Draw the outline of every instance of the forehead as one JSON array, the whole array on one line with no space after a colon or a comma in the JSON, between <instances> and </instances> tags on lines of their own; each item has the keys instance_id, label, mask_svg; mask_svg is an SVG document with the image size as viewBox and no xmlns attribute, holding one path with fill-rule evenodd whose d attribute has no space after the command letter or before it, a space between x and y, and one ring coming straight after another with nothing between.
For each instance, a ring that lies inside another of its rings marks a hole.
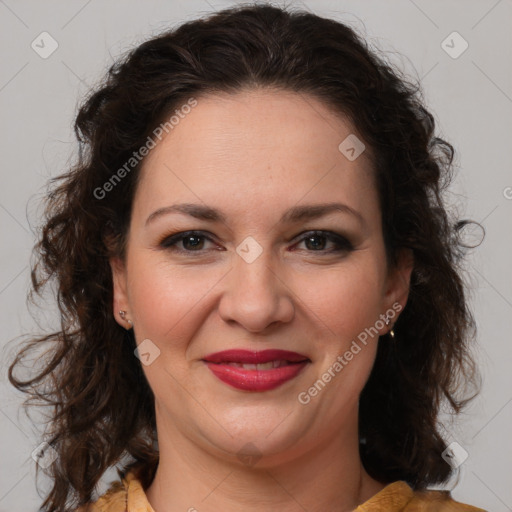
<instances>
[{"instance_id":1,"label":"forehead","mask_svg":"<svg viewBox=\"0 0 512 512\"><path fill-rule=\"evenodd\" d=\"M216 157L216 152L224 150L230 154L236 155L236 151L242 147L245 153L256 153L265 148L271 157L284 152L289 159L295 155L300 158L306 157L316 149L328 149L328 154L339 156L339 144L349 136L356 135L354 127L344 115L335 111L317 98L307 94L277 89L261 88L244 90L233 93L219 93L203 95L195 99L197 105L191 109L183 101L183 113L178 116L173 114L182 110L178 104L168 116L168 120L172 118L173 125L165 130L163 143L158 145L170 147L176 157L187 151L187 158L191 160L205 156ZM364 167L369 167L369 150L360 155ZM153 151L146 159L148 164L158 151ZM263 156L258 152L258 159Z\"/></svg>"},{"instance_id":2,"label":"forehead","mask_svg":"<svg viewBox=\"0 0 512 512\"><path fill-rule=\"evenodd\" d=\"M291 203L308 194L308 199L334 200L351 198L355 208L368 200L368 194L374 194L372 167L369 152L365 150L358 158L352 161L340 150L340 145L348 138L356 136L354 128L348 120L312 96L281 90L258 89L242 91L235 94L211 94L198 97L196 106L173 120L178 121L147 156L142 167L139 185L141 201L156 203L168 202L173 199L215 200L239 198L261 207L262 202L282 201L285 196Z\"/></svg>"}]
</instances>

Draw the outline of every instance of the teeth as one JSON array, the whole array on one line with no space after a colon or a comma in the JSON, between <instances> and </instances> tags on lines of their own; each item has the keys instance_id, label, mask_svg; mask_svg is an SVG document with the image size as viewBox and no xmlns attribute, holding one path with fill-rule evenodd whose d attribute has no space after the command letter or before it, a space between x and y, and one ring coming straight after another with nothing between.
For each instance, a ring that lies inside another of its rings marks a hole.
<instances>
[{"instance_id":1,"label":"teeth","mask_svg":"<svg viewBox=\"0 0 512 512\"><path fill-rule=\"evenodd\" d=\"M270 361L266 363L251 364L249 363L245 364L233 362L224 363L231 366L252 370L267 370L284 366L290 364L284 360L273 360L275 361Z\"/></svg>"}]
</instances>

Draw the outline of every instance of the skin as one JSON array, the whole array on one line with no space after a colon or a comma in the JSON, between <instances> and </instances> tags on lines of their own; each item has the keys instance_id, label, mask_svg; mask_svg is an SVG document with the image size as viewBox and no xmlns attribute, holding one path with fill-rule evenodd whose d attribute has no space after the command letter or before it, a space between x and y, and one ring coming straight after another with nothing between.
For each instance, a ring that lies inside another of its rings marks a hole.
<instances>
[{"instance_id":1,"label":"skin","mask_svg":"<svg viewBox=\"0 0 512 512\"><path fill-rule=\"evenodd\" d=\"M114 313L119 324L128 329L132 321L137 344L148 338L161 351L159 356L143 369L154 394L161 464L146 494L155 512L196 511L351 511L385 487L369 476L363 468L358 451L358 399L373 365L378 341L377 335L305 406L298 401L298 394L308 390L365 329L373 325L394 304L406 305L412 266L410 254L403 253L394 269L386 263L378 198L368 149L351 163L337 147L354 130L348 121L311 96L278 90L252 89L229 95L209 95L197 98L199 103L146 157L134 201L125 260L110 259L114 281ZM232 348L259 350L274 348L296 351L312 360L297 377L274 390L262 392L239 391L218 380L201 360L206 354ZM293 206L340 202L359 212L362 218L340 211L312 220L280 223L281 214ZM146 225L146 219L154 210L179 203L205 204L224 212L225 222L198 219L178 212L156 217ZM311 229L337 233L349 239L355 249L332 252L337 244L321 236L308 243L306 235ZM235 251L248 235L255 239L263 252L250 264ZM160 245L170 234L197 229L213 239L185 239L166 249ZM248 462L236 455L250 442L259 458ZM383 325L378 334L384 334L392 327ZM120 309L128 312L123 320L119 315Z\"/></svg>"}]
</instances>

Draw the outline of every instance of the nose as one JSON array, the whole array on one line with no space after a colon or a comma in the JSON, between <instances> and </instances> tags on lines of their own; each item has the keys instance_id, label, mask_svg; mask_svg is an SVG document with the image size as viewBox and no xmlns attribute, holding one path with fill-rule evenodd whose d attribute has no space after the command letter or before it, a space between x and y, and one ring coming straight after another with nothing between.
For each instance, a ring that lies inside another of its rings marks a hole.
<instances>
[{"instance_id":1,"label":"nose","mask_svg":"<svg viewBox=\"0 0 512 512\"><path fill-rule=\"evenodd\" d=\"M226 277L225 284L225 290L219 305L219 314L226 323L237 323L249 332L261 332L274 324L290 322L294 315L293 292L286 283L283 275L280 275L276 265L272 261L272 255L270 249L266 248L254 261L246 260L238 254L234 254L233 267Z\"/></svg>"}]
</instances>

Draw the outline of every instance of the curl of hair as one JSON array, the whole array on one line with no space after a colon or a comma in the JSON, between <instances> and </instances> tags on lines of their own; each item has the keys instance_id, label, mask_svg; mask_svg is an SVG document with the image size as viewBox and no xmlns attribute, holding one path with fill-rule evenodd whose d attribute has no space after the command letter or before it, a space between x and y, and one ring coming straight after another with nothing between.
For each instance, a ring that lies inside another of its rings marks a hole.
<instances>
[{"instance_id":1,"label":"curl of hair","mask_svg":"<svg viewBox=\"0 0 512 512\"><path fill-rule=\"evenodd\" d=\"M446 446L438 426L439 407L445 399L457 414L473 397L458 396L463 383L476 381L477 372L469 349L476 325L469 311L459 264L463 253L455 224L451 222L441 194L452 178L453 147L435 136L434 118L423 106L419 89L373 52L351 28L339 22L300 11L295 12L266 5L234 7L185 24L146 41L113 64L103 82L84 100L74 124L79 146L78 162L65 174L52 180L54 186L47 197L43 228L34 250L38 260L32 269L32 291L38 294L52 280L56 281L61 328L56 332L30 340L9 367L10 382L31 399L54 407L48 435L58 457L48 470L54 484L42 507L47 512L59 512L89 502L103 472L128 457L118 475L136 468L145 488L150 484L158 463L154 403L154 397L136 357L134 335L118 325L112 314L113 286L108 257L125 255L125 241L140 163L113 186L106 200L95 193L141 148L156 127L189 98L214 93L233 93L257 87L291 91L321 100L333 110L347 117L372 153L379 195L387 254L392 266L401 247L412 249L414 260L409 299L395 326L396 338L379 342L375 364L360 398L360 455L367 473L384 483L402 479L418 490L448 480L453 470L440 456ZM49 344L50 351L39 372L26 381L15 377L14 370L30 350Z\"/></svg>"}]
</instances>

